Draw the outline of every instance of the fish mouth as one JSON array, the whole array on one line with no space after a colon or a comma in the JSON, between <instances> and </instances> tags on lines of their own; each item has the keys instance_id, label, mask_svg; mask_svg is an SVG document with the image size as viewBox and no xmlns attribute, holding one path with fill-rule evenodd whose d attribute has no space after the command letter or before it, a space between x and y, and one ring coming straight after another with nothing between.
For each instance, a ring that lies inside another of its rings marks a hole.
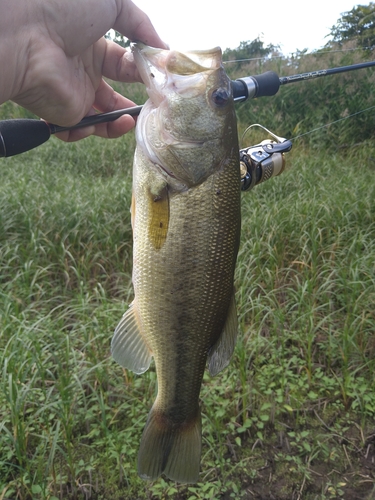
<instances>
[{"instance_id":1,"label":"fish mouth","mask_svg":"<svg viewBox=\"0 0 375 500\"><path fill-rule=\"evenodd\" d=\"M165 75L157 68L165 66L166 51L164 50L146 46L142 43L138 42L130 45L138 71L150 97L155 105L159 105L161 101L161 95L165 82ZM158 87L158 92L152 92L153 87Z\"/></svg>"},{"instance_id":2,"label":"fish mouth","mask_svg":"<svg viewBox=\"0 0 375 500\"><path fill-rule=\"evenodd\" d=\"M131 48L136 66L145 85L148 94L153 103L157 107L163 101L166 93L173 91L184 95L185 98L193 97L201 93L206 84L206 77L205 73L210 70L217 69L221 66L221 50L219 46L208 50L199 50L183 53L173 50L160 49L148 46L140 42L131 43Z\"/></svg>"}]
</instances>

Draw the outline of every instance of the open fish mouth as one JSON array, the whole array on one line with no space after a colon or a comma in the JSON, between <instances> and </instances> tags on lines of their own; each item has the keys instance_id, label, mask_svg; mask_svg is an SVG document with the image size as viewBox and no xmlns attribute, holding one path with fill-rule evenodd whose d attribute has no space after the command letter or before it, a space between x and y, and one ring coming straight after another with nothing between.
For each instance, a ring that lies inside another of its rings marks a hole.
<instances>
[{"instance_id":1,"label":"open fish mouth","mask_svg":"<svg viewBox=\"0 0 375 500\"><path fill-rule=\"evenodd\" d=\"M188 98L199 94L206 85L206 77L205 73L209 70L218 69L221 64L221 49L218 47L208 50L200 50L188 52L183 54L174 50L170 51L147 46L142 43L139 42L130 44L138 70L145 85L149 96L155 106L159 105L165 97L165 92L172 91L183 95Z\"/></svg>"}]
</instances>

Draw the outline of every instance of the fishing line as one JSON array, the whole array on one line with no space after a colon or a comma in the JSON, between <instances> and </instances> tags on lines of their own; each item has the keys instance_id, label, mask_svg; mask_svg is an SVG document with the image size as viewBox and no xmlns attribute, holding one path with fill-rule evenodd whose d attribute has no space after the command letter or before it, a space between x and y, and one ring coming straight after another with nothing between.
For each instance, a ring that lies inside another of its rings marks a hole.
<instances>
[{"instance_id":1,"label":"fishing line","mask_svg":"<svg viewBox=\"0 0 375 500\"><path fill-rule=\"evenodd\" d=\"M358 111L352 114L345 117L343 117L334 121L318 127L302 134L300 134L290 139L292 141L294 141L300 138L315 132L324 128L326 128L332 125L340 122L353 117L360 114L368 111L375 108L375 105L360 111Z\"/></svg>"},{"instance_id":2,"label":"fishing line","mask_svg":"<svg viewBox=\"0 0 375 500\"><path fill-rule=\"evenodd\" d=\"M307 132L298 135L288 140L294 141L303 137L311 134L315 132L350 118L373 109L375 109L375 105L367 108L356 112L349 115L333 121L321 126L315 128ZM246 128L241 137L240 144L244 143L244 138L251 128L259 125L257 124L253 124ZM272 136L277 137L264 127L260 126L265 130Z\"/></svg>"},{"instance_id":3,"label":"fishing line","mask_svg":"<svg viewBox=\"0 0 375 500\"><path fill-rule=\"evenodd\" d=\"M341 53L355 51L359 51L372 50L375 48L372 46L370 47L361 47L344 49L330 50L323 50L319 52L314 52L305 54L301 52L288 54L286 56L282 54L280 55L274 55L268 59L267 56L252 58L231 60L227 61L223 61L223 64L235 63L238 62L263 61L270 61L279 58L292 59L292 60L310 56L317 56L335 53Z\"/></svg>"}]
</instances>

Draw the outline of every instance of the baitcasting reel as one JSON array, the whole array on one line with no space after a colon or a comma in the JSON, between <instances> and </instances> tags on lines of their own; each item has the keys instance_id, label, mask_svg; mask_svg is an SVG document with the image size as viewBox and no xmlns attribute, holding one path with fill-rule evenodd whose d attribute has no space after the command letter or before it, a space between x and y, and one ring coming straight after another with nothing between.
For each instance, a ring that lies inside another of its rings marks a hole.
<instances>
[{"instance_id":1,"label":"baitcasting reel","mask_svg":"<svg viewBox=\"0 0 375 500\"><path fill-rule=\"evenodd\" d=\"M276 136L260 124L253 124L245 132L251 128L257 126L264 130L273 137L276 141L268 139L262 141L260 144L246 148L240 150L241 191L246 191L250 190L255 186L275 176L279 175L284 171L285 165L284 153L289 152L292 147L292 142L284 138Z\"/></svg>"}]
</instances>

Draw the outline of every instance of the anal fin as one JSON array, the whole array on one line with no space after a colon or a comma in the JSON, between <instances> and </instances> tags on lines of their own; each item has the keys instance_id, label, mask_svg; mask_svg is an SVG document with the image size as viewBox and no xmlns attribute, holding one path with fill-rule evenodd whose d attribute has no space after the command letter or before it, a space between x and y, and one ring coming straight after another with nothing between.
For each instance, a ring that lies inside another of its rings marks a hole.
<instances>
[{"instance_id":1,"label":"anal fin","mask_svg":"<svg viewBox=\"0 0 375 500\"><path fill-rule=\"evenodd\" d=\"M229 363L234 350L237 337L238 327L238 323L234 290L229 307L226 322L219 338L209 351L208 358L208 367L211 376L214 376L224 369Z\"/></svg>"},{"instance_id":2,"label":"anal fin","mask_svg":"<svg viewBox=\"0 0 375 500\"><path fill-rule=\"evenodd\" d=\"M111 350L113 358L122 366L138 374L144 373L148 369L151 362L152 354L145 341L141 333L139 322L134 304L133 302L123 316L115 330L111 345Z\"/></svg>"}]
</instances>

